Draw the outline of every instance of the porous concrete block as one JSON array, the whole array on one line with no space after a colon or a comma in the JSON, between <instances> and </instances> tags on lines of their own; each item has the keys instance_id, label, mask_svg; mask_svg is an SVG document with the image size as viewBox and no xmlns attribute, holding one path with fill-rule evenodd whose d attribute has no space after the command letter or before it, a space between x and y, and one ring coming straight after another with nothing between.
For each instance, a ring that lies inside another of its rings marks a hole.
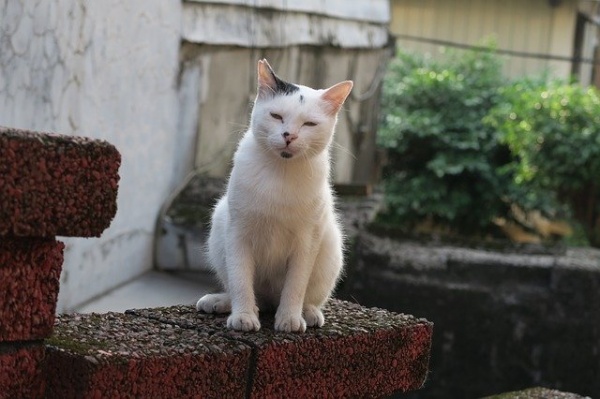
<instances>
[{"instance_id":1,"label":"porous concrete block","mask_svg":"<svg viewBox=\"0 0 600 399\"><path fill-rule=\"evenodd\" d=\"M386 397L395 392L405 392L419 389L424 383L427 373L432 331L431 323L408 315L396 314L380 309L368 309L346 302L334 301L325 310L326 323L322 329L309 329L307 334L283 334L272 330L273 318L265 318L265 328L262 334L243 335L246 341L253 344L256 354L253 384L250 398L373 398Z\"/></svg>"},{"instance_id":2,"label":"porous concrete block","mask_svg":"<svg viewBox=\"0 0 600 399\"><path fill-rule=\"evenodd\" d=\"M581 396L577 394L566 392L540 387L537 387L519 391L515 391L492 396L487 397L483 399L591 399L588 397Z\"/></svg>"},{"instance_id":3,"label":"porous concrete block","mask_svg":"<svg viewBox=\"0 0 600 399\"><path fill-rule=\"evenodd\" d=\"M118 173L121 157L115 147L106 142L87 138L46 133L31 132L22 130L0 127L0 236L40 237L69 236L86 237L99 236L108 227L114 216L117 208L116 201L119 177Z\"/></svg>"},{"instance_id":4,"label":"porous concrete block","mask_svg":"<svg viewBox=\"0 0 600 399\"><path fill-rule=\"evenodd\" d=\"M252 349L244 343L213 335L211 330L203 329L200 320L194 328L184 328L129 314L107 313L109 314L64 315L58 316L54 335L47 341L46 376L46 398L121 398L241 398L245 396L248 368Z\"/></svg>"},{"instance_id":5,"label":"porous concrete block","mask_svg":"<svg viewBox=\"0 0 600 399\"><path fill-rule=\"evenodd\" d=\"M63 260L63 254L64 244L54 239L36 238L9 238L1 237L0 242L0 341L20 341L41 339L47 337L51 334L55 316L56 302L59 290L59 281Z\"/></svg>"},{"instance_id":6,"label":"porous concrete block","mask_svg":"<svg viewBox=\"0 0 600 399\"><path fill-rule=\"evenodd\" d=\"M11 399L20 398L35 399L43 397L44 385L42 370L42 363L44 356L44 345L39 341L38 343L24 344L0 343L0 399Z\"/></svg>"},{"instance_id":7,"label":"porous concrete block","mask_svg":"<svg viewBox=\"0 0 600 399\"><path fill-rule=\"evenodd\" d=\"M110 397L110 392L131 393L134 386L136 395L157 397L158 393L172 397L194 397L187 381L196 380L193 393L201 397L210 397L219 386L218 397L295 398L384 397L396 391L403 392L420 388L426 379L432 334L432 324L425 320L377 309L367 309L351 303L333 300L324 310L327 323L320 329L310 328L304 333L284 333L273 331L273 314L261 314L262 330L245 333L228 330L225 326L227 315L216 316L199 313L191 306L133 310L121 315L60 316L49 349L49 370L55 370L48 383L51 393L68 399L75 392L88 392ZM83 370L83 374L64 376L63 369ZM135 367L156 371L151 375L132 372ZM202 369L189 370L203 358ZM106 326L117 326L109 331ZM169 342L166 347L159 342Z\"/></svg>"}]
</instances>

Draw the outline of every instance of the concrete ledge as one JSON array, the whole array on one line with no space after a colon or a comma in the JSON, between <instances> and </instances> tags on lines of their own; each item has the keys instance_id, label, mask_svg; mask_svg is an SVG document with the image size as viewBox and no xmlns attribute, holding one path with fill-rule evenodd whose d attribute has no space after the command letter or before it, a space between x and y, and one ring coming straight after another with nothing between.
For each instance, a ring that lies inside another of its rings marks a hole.
<instances>
[{"instance_id":1,"label":"concrete ledge","mask_svg":"<svg viewBox=\"0 0 600 399\"><path fill-rule=\"evenodd\" d=\"M432 329L432 324L425 320L376 309L368 309L342 301L332 301L325 310L326 324L322 329L310 329L304 334L274 333L272 315L260 315L263 328L259 333L238 333L224 328L226 317L202 314L187 306L129 311L125 314L62 315L58 318L54 334L47 349L47 397L71 398L76 395L110 397L115 394L148 397L242 397L253 398L276 397L280 398L333 397L382 397L397 391L420 389L427 375Z\"/></svg>"},{"instance_id":2,"label":"concrete ledge","mask_svg":"<svg viewBox=\"0 0 600 399\"><path fill-rule=\"evenodd\" d=\"M59 281L62 265L64 244L53 239L40 239L24 238L14 239L1 237L0 242L0 341L20 341L41 339L47 337L51 334L55 316L56 302L59 289Z\"/></svg>"},{"instance_id":3,"label":"concrete ledge","mask_svg":"<svg viewBox=\"0 0 600 399\"><path fill-rule=\"evenodd\" d=\"M181 327L127 314L109 313L108 314L64 315L58 317L54 335L48 341L46 368L47 387L46 397L53 398L100 397L105 398L124 397L171 398L213 397L243 397L246 389L247 367L251 354L250 347L241 342L230 341L222 337L213 336L211 331L203 330L200 322L197 329Z\"/></svg>"},{"instance_id":4,"label":"concrete ledge","mask_svg":"<svg viewBox=\"0 0 600 399\"><path fill-rule=\"evenodd\" d=\"M44 388L44 384L41 365L44 357L44 347L42 342L27 344L18 344L0 343L0 399L9 399L20 398L35 399L43 397Z\"/></svg>"},{"instance_id":5,"label":"concrete ledge","mask_svg":"<svg viewBox=\"0 0 600 399\"><path fill-rule=\"evenodd\" d=\"M569 248L560 252L533 252L517 249L504 251L458 247L441 244L392 239L363 232L356 238L353 257L343 286L338 295L356 300L370 306L378 306L395 311L421 315L434 322L438 331L443 332L434 336L431 363L431 377L426 387L414 394L411 398L452 397L475 398L519 388L544 384L594 397L600 397L600 365L597 354L600 337L600 260L599 249Z\"/></svg>"},{"instance_id":6,"label":"concrete ledge","mask_svg":"<svg viewBox=\"0 0 600 399\"><path fill-rule=\"evenodd\" d=\"M39 133L0 127L0 236L9 235L35 237L71 236L86 237L98 236L108 227L116 212L116 200L119 177L118 172L121 158L116 148L107 142L78 137L44 133Z\"/></svg>"},{"instance_id":7,"label":"concrete ledge","mask_svg":"<svg viewBox=\"0 0 600 399\"><path fill-rule=\"evenodd\" d=\"M491 396L483 399L589 399L591 398L582 396L572 393L563 392L549 389L545 388L538 387L536 388L532 388L520 391L510 392L498 395Z\"/></svg>"}]
</instances>

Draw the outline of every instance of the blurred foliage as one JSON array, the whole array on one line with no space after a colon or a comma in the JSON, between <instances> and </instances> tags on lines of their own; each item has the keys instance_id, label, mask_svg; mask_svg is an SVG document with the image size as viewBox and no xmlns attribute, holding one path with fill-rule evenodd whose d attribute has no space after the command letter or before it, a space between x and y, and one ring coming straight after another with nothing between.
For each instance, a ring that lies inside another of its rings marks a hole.
<instances>
[{"instance_id":1,"label":"blurred foliage","mask_svg":"<svg viewBox=\"0 0 600 399\"><path fill-rule=\"evenodd\" d=\"M420 56L400 53L391 64L383 87L382 118L379 130L379 144L387 150L389 162L384 171L388 212L385 220L410 225L427 218L433 219L434 223L451 224L454 230L464 233L473 233L486 228L493 217L506 212L507 204L502 199L506 187L512 180L510 174L497 172L510 161L508 148L499 141L498 131L482 120L500 100L498 88L502 83L500 60L491 52L451 54L443 61L428 60Z\"/></svg>"},{"instance_id":2,"label":"blurred foliage","mask_svg":"<svg viewBox=\"0 0 600 399\"><path fill-rule=\"evenodd\" d=\"M400 52L391 64L383 87L382 112L378 143L387 150L389 161L384 170L387 205L386 221L410 227L425 220L450 226L454 232L470 234L484 232L495 217L509 217L511 203L527 211L536 209L551 217L573 216L581 225L593 244L600 245L600 197L597 192L597 183L600 172L600 95L595 88L583 88L580 84L548 79L544 76L509 82L502 77L500 60L490 48L489 52L471 52L449 53L443 60L433 60L417 55Z\"/></svg>"},{"instance_id":3,"label":"blurred foliage","mask_svg":"<svg viewBox=\"0 0 600 399\"><path fill-rule=\"evenodd\" d=\"M592 87L585 88L577 83L558 80L540 80L525 79L500 88L502 100L492 111L486 120L488 124L502 132L502 140L508 145L517 160L513 163L515 184L527 188L527 192L540 197L552 198L557 208L562 204L568 205L572 215L581 225L593 244L599 245L600 201L598 190L600 171L600 94L596 88ZM540 199L531 204L542 205Z\"/></svg>"}]
</instances>

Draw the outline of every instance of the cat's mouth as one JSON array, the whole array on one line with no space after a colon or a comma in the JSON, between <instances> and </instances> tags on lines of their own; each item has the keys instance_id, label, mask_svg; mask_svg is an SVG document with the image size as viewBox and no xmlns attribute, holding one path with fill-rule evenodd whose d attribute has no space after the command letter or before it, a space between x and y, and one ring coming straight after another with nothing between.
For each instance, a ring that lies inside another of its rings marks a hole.
<instances>
[{"instance_id":1,"label":"cat's mouth","mask_svg":"<svg viewBox=\"0 0 600 399\"><path fill-rule=\"evenodd\" d=\"M281 157L287 159L288 159L292 158L293 154L289 152L285 151L282 151L280 154Z\"/></svg>"}]
</instances>

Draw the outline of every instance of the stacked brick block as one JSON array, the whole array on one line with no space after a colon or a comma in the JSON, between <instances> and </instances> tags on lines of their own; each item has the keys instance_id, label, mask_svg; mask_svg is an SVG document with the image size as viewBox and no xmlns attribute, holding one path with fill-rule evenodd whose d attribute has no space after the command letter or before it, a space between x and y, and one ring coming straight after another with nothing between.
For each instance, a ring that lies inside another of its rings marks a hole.
<instances>
[{"instance_id":1,"label":"stacked brick block","mask_svg":"<svg viewBox=\"0 0 600 399\"><path fill-rule=\"evenodd\" d=\"M98 237L110 223L116 212L116 201L120 155L112 145L102 141L45 133L39 133L0 127L0 398L38 398L44 395L45 379L43 372L45 349L43 340L52 334L63 256L64 244L56 240L57 235L65 236Z\"/></svg>"},{"instance_id":2,"label":"stacked brick block","mask_svg":"<svg viewBox=\"0 0 600 399\"><path fill-rule=\"evenodd\" d=\"M47 349L49 363L62 366L51 368L47 382L47 396L54 398L104 398L127 397L164 398L365 398L385 397L397 391L411 391L421 387L427 374L433 324L425 320L377 309L369 309L343 301L332 300L325 309L326 324L320 329L309 328L304 334L275 332L272 327L274 322L272 314L261 315L262 328L259 332L243 333L228 330L225 326L226 317L199 313L191 306L135 310L120 314L61 315Z\"/></svg>"},{"instance_id":3,"label":"stacked brick block","mask_svg":"<svg viewBox=\"0 0 600 399\"><path fill-rule=\"evenodd\" d=\"M123 314L55 315L64 244L56 240L56 236L97 237L108 227L115 214L120 155L112 145L102 141L44 133L38 133L0 127L0 398L199 398L295 398L382 397L394 392L419 389L427 376L433 324L425 320L376 309L367 309L343 301L332 301L325 310L326 324L322 329L309 329L305 334L287 334L273 331L273 314L261 315L263 329L256 333L241 333L225 329L225 317L198 313L191 305L130 311Z\"/></svg>"}]
</instances>

